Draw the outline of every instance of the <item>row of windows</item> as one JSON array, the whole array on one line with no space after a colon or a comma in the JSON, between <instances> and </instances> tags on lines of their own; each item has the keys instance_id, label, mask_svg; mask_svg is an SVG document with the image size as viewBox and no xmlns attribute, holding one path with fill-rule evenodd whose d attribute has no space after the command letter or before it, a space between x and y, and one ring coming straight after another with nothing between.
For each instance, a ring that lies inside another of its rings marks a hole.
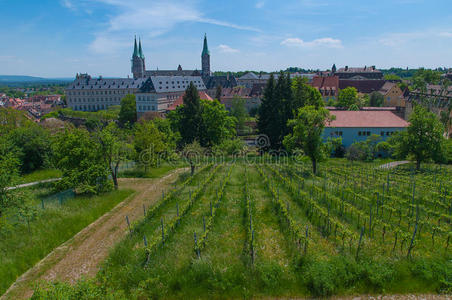
<instances>
[{"instance_id":1,"label":"row of windows","mask_svg":"<svg viewBox=\"0 0 452 300\"><path fill-rule=\"evenodd\" d=\"M183 83L189 84L191 82L200 84L198 83L202 83L199 80L197 81L180 81L182 82L177 81L177 84L181 84L179 83L185 84ZM172 83L174 86L175 82L176 81L171 81L171 85ZM162 80L161 82L160 80L159 84L163 84ZM166 84L169 84L168 80L167 82L166 80Z\"/></svg>"},{"instance_id":2,"label":"row of windows","mask_svg":"<svg viewBox=\"0 0 452 300\"><path fill-rule=\"evenodd\" d=\"M100 104L94 105L95 104L91 105L79 105L78 107L76 104L73 108L74 110L85 111L94 111L108 108L108 107L112 105L108 105Z\"/></svg>"},{"instance_id":3,"label":"row of windows","mask_svg":"<svg viewBox=\"0 0 452 300\"><path fill-rule=\"evenodd\" d=\"M358 134L358 136L370 136L371 134L371 132L369 131L359 131ZM393 132L389 132L381 131L380 135L383 136L389 136L393 134Z\"/></svg>"},{"instance_id":4,"label":"row of windows","mask_svg":"<svg viewBox=\"0 0 452 300\"><path fill-rule=\"evenodd\" d=\"M95 101L102 101L111 102L115 101L119 102L121 98L119 97L111 97L109 98L72 98L68 101L71 103L78 103L76 102L83 103Z\"/></svg>"},{"instance_id":5,"label":"row of windows","mask_svg":"<svg viewBox=\"0 0 452 300\"><path fill-rule=\"evenodd\" d=\"M131 93L131 91L123 90L111 90L107 91L80 91L82 92L78 91L70 92L71 91L66 92L68 96L69 95L101 95L122 94Z\"/></svg>"},{"instance_id":6,"label":"row of windows","mask_svg":"<svg viewBox=\"0 0 452 300\"><path fill-rule=\"evenodd\" d=\"M151 111L149 110L155 111L155 106L139 106L138 109L140 111Z\"/></svg>"},{"instance_id":7,"label":"row of windows","mask_svg":"<svg viewBox=\"0 0 452 300\"><path fill-rule=\"evenodd\" d=\"M199 85L195 84L196 87L199 88L203 88L203 87L200 83ZM187 87L184 85L181 87L185 89ZM180 84L179 86L176 87L180 89L181 88ZM173 89L177 88L175 87L177 86L172 86ZM169 86L166 86L166 89L169 89ZM162 86L160 86L159 89L162 89Z\"/></svg>"}]
</instances>

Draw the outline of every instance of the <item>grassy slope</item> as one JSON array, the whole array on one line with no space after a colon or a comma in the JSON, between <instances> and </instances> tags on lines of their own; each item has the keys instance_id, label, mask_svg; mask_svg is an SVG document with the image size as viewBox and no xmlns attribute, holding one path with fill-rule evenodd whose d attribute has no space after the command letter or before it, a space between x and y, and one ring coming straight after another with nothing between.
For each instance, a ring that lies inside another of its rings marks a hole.
<instances>
[{"instance_id":1,"label":"grassy slope","mask_svg":"<svg viewBox=\"0 0 452 300\"><path fill-rule=\"evenodd\" d=\"M48 179L61 177L61 171L60 171L56 169L45 169L41 170L37 170L31 173L23 175L20 179L18 183L18 184L22 184L27 183Z\"/></svg>"},{"instance_id":2,"label":"grassy slope","mask_svg":"<svg viewBox=\"0 0 452 300\"><path fill-rule=\"evenodd\" d=\"M120 190L111 192L102 196L86 197L78 197L67 201L62 208L59 205L51 206L42 211L39 209L37 219L30 222L30 232L26 224L18 225L10 229L8 233L2 233L0 240L0 294L2 294L19 275L26 271L55 248L73 236L82 229L110 210L133 192L130 190Z\"/></svg>"}]
</instances>

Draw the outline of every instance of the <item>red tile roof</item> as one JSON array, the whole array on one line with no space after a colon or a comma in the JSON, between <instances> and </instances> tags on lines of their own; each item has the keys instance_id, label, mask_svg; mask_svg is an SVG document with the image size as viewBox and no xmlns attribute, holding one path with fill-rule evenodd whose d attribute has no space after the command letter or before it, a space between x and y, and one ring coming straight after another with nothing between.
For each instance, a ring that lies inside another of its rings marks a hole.
<instances>
[{"instance_id":1,"label":"red tile roof","mask_svg":"<svg viewBox=\"0 0 452 300\"><path fill-rule=\"evenodd\" d=\"M333 110L329 112L337 118L330 123L325 126L328 127L338 127L361 128L391 128L395 127L399 128L404 127L408 127L410 124L390 111L374 111L370 110L362 111L339 111Z\"/></svg>"},{"instance_id":2,"label":"red tile roof","mask_svg":"<svg viewBox=\"0 0 452 300\"><path fill-rule=\"evenodd\" d=\"M171 106L166 109L170 111L173 110L174 110L179 106L183 104L183 98L185 94L184 92L184 94L177 98L171 105ZM199 94L200 99L209 100L213 100L206 92L202 91L198 91L198 96Z\"/></svg>"},{"instance_id":3,"label":"red tile roof","mask_svg":"<svg viewBox=\"0 0 452 300\"><path fill-rule=\"evenodd\" d=\"M337 96L339 88L339 77L337 76L315 76L312 81L311 85L316 88L321 92L322 96Z\"/></svg>"}]
</instances>

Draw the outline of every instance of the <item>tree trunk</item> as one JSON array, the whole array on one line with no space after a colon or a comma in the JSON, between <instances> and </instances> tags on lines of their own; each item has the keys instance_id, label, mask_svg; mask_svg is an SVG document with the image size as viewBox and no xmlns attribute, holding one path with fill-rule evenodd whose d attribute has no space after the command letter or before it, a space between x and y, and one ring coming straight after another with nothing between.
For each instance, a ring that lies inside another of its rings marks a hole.
<instances>
[{"instance_id":1,"label":"tree trunk","mask_svg":"<svg viewBox=\"0 0 452 300\"><path fill-rule=\"evenodd\" d=\"M193 176L195 171L195 166L193 162L191 160L190 162L191 172L191 176Z\"/></svg>"},{"instance_id":2,"label":"tree trunk","mask_svg":"<svg viewBox=\"0 0 452 300\"><path fill-rule=\"evenodd\" d=\"M313 173L315 176L317 172L317 164L316 159L312 159L312 163Z\"/></svg>"},{"instance_id":3,"label":"tree trunk","mask_svg":"<svg viewBox=\"0 0 452 300\"><path fill-rule=\"evenodd\" d=\"M118 188L117 172L117 167L118 169L117 165L111 172L112 177L114 185L115 190L119 189Z\"/></svg>"}]
</instances>

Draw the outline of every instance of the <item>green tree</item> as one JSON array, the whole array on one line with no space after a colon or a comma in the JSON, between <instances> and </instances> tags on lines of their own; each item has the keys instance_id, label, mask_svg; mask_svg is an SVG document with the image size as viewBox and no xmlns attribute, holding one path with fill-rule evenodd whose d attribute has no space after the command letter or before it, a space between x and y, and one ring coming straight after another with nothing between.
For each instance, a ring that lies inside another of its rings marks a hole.
<instances>
[{"instance_id":1,"label":"green tree","mask_svg":"<svg viewBox=\"0 0 452 300\"><path fill-rule=\"evenodd\" d=\"M262 99L261 104L258 111L257 124L258 129L261 134L265 134L269 137L270 143L275 139L275 134L273 134L273 129L275 125L273 119L277 111L276 107L274 103L275 93L275 82L273 74L271 74L264 90Z\"/></svg>"},{"instance_id":2,"label":"green tree","mask_svg":"<svg viewBox=\"0 0 452 300\"><path fill-rule=\"evenodd\" d=\"M320 107L324 106L324 102L321 95L318 90L311 86L307 84L307 78L297 77L292 80L291 86L293 98L292 105L292 109L295 113L300 108L305 106L312 105L316 107Z\"/></svg>"},{"instance_id":3,"label":"green tree","mask_svg":"<svg viewBox=\"0 0 452 300\"><path fill-rule=\"evenodd\" d=\"M16 206L19 199L14 191L7 188L13 186L17 182L18 178L20 162L19 158L17 157L14 145L8 141L5 137L0 136L0 221L7 209Z\"/></svg>"},{"instance_id":4,"label":"green tree","mask_svg":"<svg viewBox=\"0 0 452 300\"><path fill-rule=\"evenodd\" d=\"M358 105L357 101L358 99L358 94L356 88L352 87L347 87L347 88L340 90L338 98L338 106L340 107L349 108L353 105Z\"/></svg>"},{"instance_id":5,"label":"green tree","mask_svg":"<svg viewBox=\"0 0 452 300\"><path fill-rule=\"evenodd\" d=\"M164 140L164 135L159 130L153 121L146 121L144 122L140 122L135 126L134 133L135 137L133 143L136 155L136 160L145 167L145 172L147 172L148 167L152 167L157 166L160 161L160 158L165 155L164 152L167 148Z\"/></svg>"},{"instance_id":6,"label":"green tree","mask_svg":"<svg viewBox=\"0 0 452 300\"><path fill-rule=\"evenodd\" d=\"M231 115L236 118L237 122L237 130L240 134L244 132L246 128L245 124L246 120L249 116L249 115L246 109L245 103L245 99L236 96L232 99L231 111Z\"/></svg>"},{"instance_id":7,"label":"green tree","mask_svg":"<svg viewBox=\"0 0 452 300\"><path fill-rule=\"evenodd\" d=\"M62 172L62 180L57 183L60 189L75 188L81 193L87 193L98 194L110 190L112 186L110 181L108 180L109 170L102 155L99 143L95 139L91 137L89 132L85 129L70 128L56 135L55 139L52 146L54 155L55 164Z\"/></svg>"},{"instance_id":8,"label":"green tree","mask_svg":"<svg viewBox=\"0 0 452 300\"><path fill-rule=\"evenodd\" d=\"M401 77L395 74L385 74L384 77L385 80L397 81L401 81L402 80Z\"/></svg>"},{"instance_id":9,"label":"green tree","mask_svg":"<svg viewBox=\"0 0 452 300\"><path fill-rule=\"evenodd\" d=\"M322 107L306 106L299 109L295 119L289 120L289 126L293 127L293 132L285 137L284 142L285 147L290 150L300 149L312 160L312 170L315 175L317 172L317 162L325 158L329 153L327 144L323 143L323 132L326 123L334 119L334 116L330 115L329 111Z\"/></svg>"},{"instance_id":10,"label":"green tree","mask_svg":"<svg viewBox=\"0 0 452 300\"><path fill-rule=\"evenodd\" d=\"M121 101L121 106L118 118L119 122L124 126L130 127L137 121L136 100L135 95L131 94L127 94Z\"/></svg>"},{"instance_id":11,"label":"green tree","mask_svg":"<svg viewBox=\"0 0 452 300\"><path fill-rule=\"evenodd\" d=\"M9 135L8 134L9 139L19 151L18 156L21 162L21 173L27 173L43 167L49 164L51 153L50 134L42 127L36 124L29 124L31 125L19 127L11 131Z\"/></svg>"},{"instance_id":12,"label":"green tree","mask_svg":"<svg viewBox=\"0 0 452 300\"><path fill-rule=\"evenodd\" d=\"M226 139L233 138L236 134L235 128L236 124L235 117L231 117L225 107L216 100L212 101L208 100L201 100L201 108L202 108L199 134L197 138L203 147L210 147L219 144Z\"/></svg>"},{"instance_id":13,"label":"green tree","mask_svg":"<svg viewBox=\"0 0 452 300\"><path fill-rule=\"evenodd\" d=\"M379 92L375 91L371 93L369 97L370 97L369 101L371 102L369 103L371 107L382 107L384 103L384 96Z\"/></svg>"},{"instance_id":14,"label":"green tree","mask_svg":"<svg viewBox=\"0 0 452 300\"><path fill-rule=\"evenodd\" d=\"M286 123L293 113L293 101L290 74L285 75L282 71L278 76L278 80L275 82L273 75L270 76L265 89L261 105L259 109L259 113L257 125L260 133L267 135L271 143L270 147L276 149L281 148L284 136L290 131Z\"/></svg>"},{"instance_id":15,"label":"green tree","mask_svg":"<svg viewBox=\"0 0 452 300\"><path fill-rule=\"evenodd\" d=\"M118 128L115 122L111 122L100 131L96 133L97 139L99 143L99 148L100 152L105 164L108 168L113 181L114 187L116 189L118 189L118 170L120 163L132 158L133 150L130 144L126 142L126 136L122 130Z\"/></svg>"},{"instance_id":16,"label":"green tree","mask_svg":"<svg viewBox=\"0 0 452 300\"><path fill-rule=\"evenodd\" d=\"M191 82L187 88L184 95L183 100L183 105L178 107L177 112L178 118L178 131L180 132L182 144L186 144L191 143L199 136L200 130L200 126L202 118L201 113L202 115L201 101L199 96L198 91L194 84Z\"/></svg>"},{"instance_id":17,"label":"green tree","mask_svg":"<svg viewBox=\"0 0 452 300\"><path fill-rule=\"evenodd\" d=\"M409 121L410 124L406 131L404 131L389 140L395 147L395 153L399 156L413 155L416 162L416 169L420 170L421 163L430 159L439 160L443 154L444 139L443 135L444 131L444 127L434 113L428 112L425 108L420 105L416 105L413 112L410 116Z\"/></svg>"}]
</instances>

